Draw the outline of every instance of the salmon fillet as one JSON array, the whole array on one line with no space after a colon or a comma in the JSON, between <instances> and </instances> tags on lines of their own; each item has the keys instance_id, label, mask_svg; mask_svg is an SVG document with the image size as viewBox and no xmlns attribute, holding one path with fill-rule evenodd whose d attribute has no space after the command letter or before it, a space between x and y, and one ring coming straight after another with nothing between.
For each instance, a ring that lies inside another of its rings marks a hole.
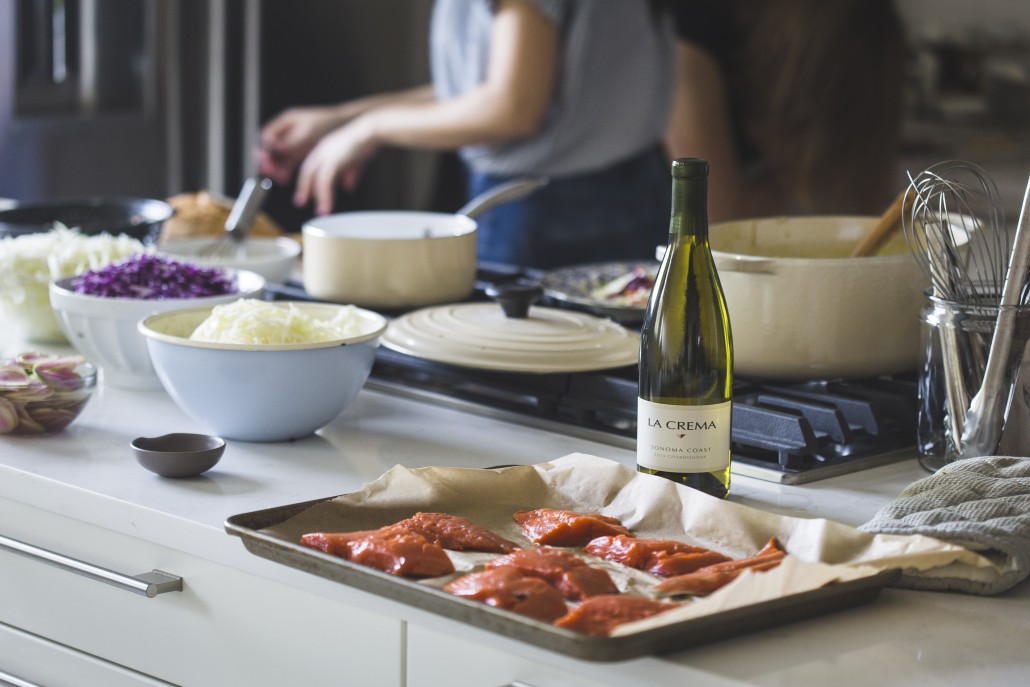
<instances>
[{"instance_id":1,"label":"salmon fillet","mask_svg":"<svg viewBox=\"0 0 1030 687\"><path fill-rule=\"evenodd\" d=\"M526 574L541 578L555 587L565 598L575 601L602 594L619 594L618 589L606 571L590 566L580 558L566 551L549 547L543 547L535 549L521 549L488 562L485 567L491 569L509 566L520 570Z\"/></svg>"},{"instance_id":2,"label":"salmon fillet","mask_svg":"<svg viewBox=\"0 0 1030 687\"><path fill-rule=\"evenodd\" d=\"M519 548L516 544L465 518L460 516L434 512L419 512L413 516L395 523L394 527L400 527L420 535L443 548L458 551L475 551L491 553L508 553Z\"/></svg>"},{"instance_id":3,"label":"salmon fillet","mask_svg":"<svg viewBox=\"0 0 1030 687\"><path fill-rule=\"evenodd\" d=\"M551 622L567 613L568 609L561 594L545 580L528 574L521 570L510 566L503 566L465 575L447 584L443 589L448 593L482 602L494 607L512 611L530 617L547 622Z\"/></svg>"},{"instance_id":4,"label":"salmon fillet","mask_svg":"<svg viewBox=\"0 0 1030 687\"><path fill-rule=\"evenodd\" d=\"M402 530L388 531L378 531L343 533L344 537L340 537L338 533L309 533L301 537L302 544L390 574L408 577L436 577L454 572L453 564L442 547L431 543L420 535Z\"/></svg>"},{"instance_id":5,"label":"salmon fillet","mask_svg":"<svg viewBox=\"0 0 1030 687\"><path fill-rule=\"evenodd\" d=\"M695 553L675 553L667 555L657 555L648 566L646 570L652 574L661 577L672 577L687 574L709 566L731 560L728 556L709 550Z\"/></svg>"},{"instance_id":6,"label":"salmon fillet","mask_svg":"<svg viewBox=\"0 0 1030 687\"><path fill-rule=\"evenodd\" d=\"M631 536L630 532L618 519L600 514L585 514L572 511L545 508L528 511L517 511L513 516L534 543L542 545L571 547L584 546L592 539L607 535L624 535Z\"/></svg>"},{"instance_id":7,"label":"salmon fillet","mask_svg":"<svg viewBox=\"0 0 1030 687\"><path fill-rule=\"evenodd\" d=\"M593 555L622 564L635 569L644 570L656 575L665 577L691 572L705 566L730 560L728 557L705 548L690 545L676 540L654 539L645 539L624 535L596 537L586 545L585 550Z\"/></svg>"},{"instance_id":8,"label":"salmon fillet","mask_svg":"<svg viewBox=\"0 0 1030 687\"><path fill-rule=\"evenodd\" d=\"M776 567L781 563L786 554L776 539L772 539L754 556L744 559L732 560L708 566L691 573L670 577L656 585L655 590L665 595L680 595L705 596L726 585L746 570L763 571Z\"/></svg>"},{"instance_id":9,"label":"salmon fillet","mask_svg":"<svg viewBox=\"0 0 1030 687\"><path fill-rule=\"evenodd\" d=\"M515 543L503 538L463 517L448 514L431 512L420 512L408 518L375 530L326 533L319 533L326 552L345 557L347 553L347 546L350 542L372 536L385 537L399 536L406 533L416 534L424 538L430 543L445 549L460 551L477 551L491 553L508 553L519 548Z\"/></svg>"},{"instance_id":10,"label":"salmon fillet","mask_svg":"<svg viewBox=\"0 0 1030 687\"><path fill-rule=\"evenodd\" d=\"M618 595L601 595L588 599L554 622L556 626L591 635L608 635L616 627L621 624L653 616L680 606L680 604L659 601L640 596Z\"/></svg>"}]
</instances>

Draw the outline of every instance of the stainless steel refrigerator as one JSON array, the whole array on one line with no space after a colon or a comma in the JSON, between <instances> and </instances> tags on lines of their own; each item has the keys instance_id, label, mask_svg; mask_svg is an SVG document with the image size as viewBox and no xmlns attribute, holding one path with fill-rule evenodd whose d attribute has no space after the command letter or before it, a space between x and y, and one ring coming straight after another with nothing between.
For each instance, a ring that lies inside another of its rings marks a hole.
<instances>
[{"instance_id":1,"label":"stainless steel refrigerator","mask_svg":"<svg viewBox=\"0 0 1030 687\"><path fill-rule=\"evenodd\" d=\"M403 88L428 79L425 41L430 1L416 0L5 0L0 0L0 196L22 201L45 198L103 195L137 195L160 197L203 188L233 196L254 169L253 153L261 123L285 107L338 101L389 88ZM340 199L340 208L424 206L436 161L414 154L388 152L375 162L358 194ZM278 189L269 201L289 230L297 230L308 210L289 207L289 189Z\"/></svg>"}]
</instances>

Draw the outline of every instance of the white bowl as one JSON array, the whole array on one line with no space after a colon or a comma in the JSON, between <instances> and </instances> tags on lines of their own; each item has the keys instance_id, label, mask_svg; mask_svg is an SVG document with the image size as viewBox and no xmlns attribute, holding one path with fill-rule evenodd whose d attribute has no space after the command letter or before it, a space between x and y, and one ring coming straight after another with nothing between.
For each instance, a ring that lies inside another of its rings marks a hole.
<instances>
[{"instance_id":1,"label":"white bowl","mask_svg":"<svg viewBox=\"0 0 1030 687\"><path fill-rule=\"evenodd\" d=\"M50 284L50 301L61 328L70 344L100 369L102 384L125 389L143 390L162 389L161 384L151 362L144 338L136 328L140 320L154 313L202 305L211 306L260 295L266 281L260 275L247 271L236 271L239 291L232 294L186 299L150 300L100 297L76 293L70 287L71 277Z\"/></svg>"},{"instance_id":2,"label":"white bowl","mask_svg":"<svg viewBox=\"0 0 1030 687\"><path fill-rule=\"evenodd\" d=\"M367 310L353 309L361 324L361 333L350 338L314 343L271 345L223 344L193 341L187 338L210 313L211 306L155 314L141 321L138 328L146 340L157 375L175 403L207 430L226 439L260 442L284 441L306 437L333 420L352 402L368 378L386 321L381 315ZM291 303L313 318L330 319L346 305ZM274 304L287 307L290 303L282 302Z\"/></svg>"},{"instance_id":3,"label":"white bowl","mask_svg":"<svg viewBox=\"0 0 1030 687\"><path fill-rule=\"evenodd\" d=\"M291 275L301 251L301 243L286 237L250 237L245 240L238 253L232 244L227 243L223 250L219 250L214 254L208 254L221 239L217 237L206 237L199 239L188 239L165 242L158 245L158 253L180 261L186 261L206 267L214 266L251 271L261 275L268 283L281 284L287 281Z\"/></svg>"}]
</instances>

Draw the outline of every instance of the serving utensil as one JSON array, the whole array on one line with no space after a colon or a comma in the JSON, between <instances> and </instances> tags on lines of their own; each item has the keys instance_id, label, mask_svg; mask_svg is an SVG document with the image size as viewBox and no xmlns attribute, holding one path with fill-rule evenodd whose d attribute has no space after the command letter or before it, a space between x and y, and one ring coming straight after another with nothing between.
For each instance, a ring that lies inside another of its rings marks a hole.
<instances>
[{"instance_id":1,"label":"serving utensil","mask_svg":"<svg viewBox=\"0 0 1030 687\"><path fill-rule=\"evenodd\" d=\"M245 181L236 199L226 220L223 235L200 252L203 257L220 257L228 255L235 255L239 252L272 184L270 178L254 177Z\"/></svg>"},{"instance_id":2,"label":"serving utensil","mask_svg":"<svg viewBox=\"0 0 1030 687\"><path fill-rule=\"evenodd\" d=\"M883 246L900 228L904 204L911 190L907 187L902 190L891 204L884 212L875 225L870 228L851 252L850 257L864 257L876 255Z\"/></svg>"},{"instance_id":3,"label":"serving utensil","mask_svg":"<svg viewBox=\"0 0 1030 687\"><path fill-rule=\"evenodd\" d=\"M1017 306L1025 304L1027 268L1030 260L1030 219L1028 215L1028 200L1030 196L1030 180L1028 180L1002 290L999 310L981 386L972 400L965 418L961 441L963 458L993 454L999 443L1006 416L1006 408L1023 352L1021 346L1014 350Z\"/></svg>"}]
</instances>

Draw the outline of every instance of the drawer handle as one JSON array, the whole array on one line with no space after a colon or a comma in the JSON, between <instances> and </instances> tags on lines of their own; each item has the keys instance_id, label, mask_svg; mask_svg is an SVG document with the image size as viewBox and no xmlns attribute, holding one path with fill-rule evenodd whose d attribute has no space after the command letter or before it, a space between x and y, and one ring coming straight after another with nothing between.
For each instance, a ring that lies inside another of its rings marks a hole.
<instances>
[{"instance_id":1,"label":"drawer handle","mask_svg":"<svg viewBox=\"0 0 1030 687\"><path fill-rule=\"evenodd\" d=\"M165 592L183 591L183 579L156 569L150 572L136 575L127 575L62 555L46 549L0 535L0 548L22 556L66 570L125 590L152 598Z\"/></svg>"},{"instance_id":2,"label":"drawer handle","mask_svg":"<svg viewBox=\"0 0 1030 687\"><path fill-rule=\"evenodd\" d=\"M0 686L5 687L43 687L37 683L28 681L0 670Z\"/></svg>"}]
</instances>

